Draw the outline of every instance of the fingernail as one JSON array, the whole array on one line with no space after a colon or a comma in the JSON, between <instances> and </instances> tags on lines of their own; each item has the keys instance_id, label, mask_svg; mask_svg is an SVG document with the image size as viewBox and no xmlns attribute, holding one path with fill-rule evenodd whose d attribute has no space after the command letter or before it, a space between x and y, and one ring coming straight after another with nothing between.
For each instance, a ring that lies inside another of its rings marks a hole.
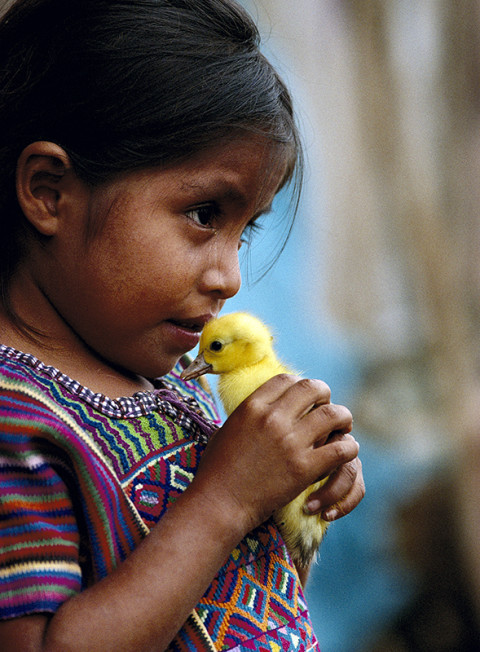
<instances>
[{"instance_id":1,"label":"fingernail","mask_svg":"<svg viewBox=\"0 0 480 652\"><path fill-rule=\"evenodd\" d=\"M321 503L318 499L313 499L309 501L304 505L304 510L306 514L313 514L319 511L321 507Z\"/></svg>"},{"instance_id":2,"label":"fingernail","mask_svg":"<svg viewBox=\"0 0 480 652\"><path fill-rule=\"evenodd\" d=\"M322 517L324 520L331 521L335 520L339 512L335 509L329 509L322 513Z\"/></svg>"}]
</instances>

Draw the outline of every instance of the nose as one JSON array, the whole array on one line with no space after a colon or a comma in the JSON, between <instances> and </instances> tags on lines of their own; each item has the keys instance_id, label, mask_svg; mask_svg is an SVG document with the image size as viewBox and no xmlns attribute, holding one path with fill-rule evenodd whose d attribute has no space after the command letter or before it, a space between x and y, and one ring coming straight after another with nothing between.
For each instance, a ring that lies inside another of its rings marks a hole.
<instances>
[{"instance_id":1,"label":"nose","mask_svg":"<svg viewBox=\"0 0 480 652\"><path fill-rule=\"evenodd\" d=\"M201 280L201 290L206 293L215 294L218 299L225 300L236 295L241 286L241 276L238 252L238 246L226 246L220 247L217 245L211 252Z\"/></svg>"}]
</instances>

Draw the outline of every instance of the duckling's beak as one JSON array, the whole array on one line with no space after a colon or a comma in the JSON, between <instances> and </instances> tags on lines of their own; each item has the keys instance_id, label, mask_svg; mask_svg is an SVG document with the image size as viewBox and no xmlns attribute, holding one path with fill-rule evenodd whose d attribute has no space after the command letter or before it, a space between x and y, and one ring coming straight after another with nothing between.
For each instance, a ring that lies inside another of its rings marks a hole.
<instances>
[{"instance_id":1,"label":"duckling's beak","mask_svg":"<svg viewBox=\"0 0 480 652\"><path fill-rule=\"evenodd\" d=\"M214 371L212 365L206 362L202 353L200 353L186 369L181 373L180 377L184 380L190 380L198 377L206 373Z\"/></svg>"}]
</instances>

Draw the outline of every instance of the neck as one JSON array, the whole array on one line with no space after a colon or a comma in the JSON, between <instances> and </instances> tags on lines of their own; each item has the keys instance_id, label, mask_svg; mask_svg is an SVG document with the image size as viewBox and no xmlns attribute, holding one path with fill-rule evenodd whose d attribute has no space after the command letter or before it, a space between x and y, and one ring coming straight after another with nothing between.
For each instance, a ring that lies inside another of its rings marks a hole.
<instances>
[{"instance_id":1,"label":"neck","mask_svg":"<svg viewBox=\"0 0 480 652\"><path fill-rule=\"evenodd\" d=\"M152 384L144 378L115 367L98 356L79 340L70 340L54 339L48 336L32 335L14 325L4 312L0 312L0 323L1 343L23 352L34 356L48 366L52 366L90 390L113 398L130 395L138 391L145 391L153 389Z\"/></svg>"},{"instance_id":2,"label":"neck","mask_svg":"<svg viewBox=\"0 0 480 652\"><path fill-rule=\"evenodd\" d=\"M13 280L10 289L11 304L17 315L27 324L33 325L40 334L35 334L35 329L19 328L5 309L0 307L0 335L1 343L34 356L47 365L52 366L90 390L113 398L130 395L138 391L152 390L153 386L147 379L117 367L101 357L93 350L61 320L38 286L32 279L27 270L19 270Z\"/></svg>"}]
</instances>

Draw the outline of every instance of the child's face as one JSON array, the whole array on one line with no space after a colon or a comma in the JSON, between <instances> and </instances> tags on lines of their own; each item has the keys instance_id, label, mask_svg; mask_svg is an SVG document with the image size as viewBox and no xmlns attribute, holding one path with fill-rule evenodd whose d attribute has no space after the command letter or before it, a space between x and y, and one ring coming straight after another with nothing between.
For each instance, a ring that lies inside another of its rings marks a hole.
<instances>
[{"instance_id":1,"label":"child's face","mask_svg":"<svg viewBox=\"0 0 480 652\"><path fill-rule=\"evenodd\" d=\"M42 284L48 284L48 297L65 326L105 360L129 371L148 377L156 377L169 371L183 354L196 346L201 328L241 286L238 252L244 230L255 217L269 208L285 170L284 156L263 140L252 136L221 145L167 169L151 169L127 174L113 182L82 194L75 203L70 220L58 235L53 254L48 257L48 270L42 270ZM102 227L90 242L85 237L87 226L99 220ZM280 161L272 166L272 158L276 153Z\"/></svg>"}]
</instances>

